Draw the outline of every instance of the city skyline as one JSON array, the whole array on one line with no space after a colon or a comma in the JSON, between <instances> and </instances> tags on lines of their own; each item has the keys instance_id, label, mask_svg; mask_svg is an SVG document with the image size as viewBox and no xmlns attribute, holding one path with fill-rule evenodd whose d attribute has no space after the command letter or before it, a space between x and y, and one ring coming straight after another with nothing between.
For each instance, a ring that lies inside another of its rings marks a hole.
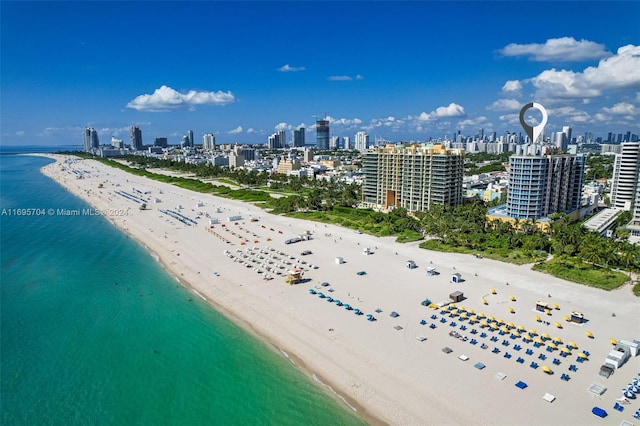
<instances>
[{"instance_id":1,"label":"city skyline","mask_svg":"<svg viewBox=\"0 0 640 426\"><path fill-rule=\"evenodd\" d=\"M95 127L103 144L113 137L127 140L132 125L141 128L146 146L156 138L167 137L170 144L178 144L187 131L192 129L198 142L206 132L214 135L217 143L266 144L269 135L285 129L289 143L296 128L306 127L308 144L316 140L315 121L328 116L331 136L353 136L360 131L393 141L418 141L462 134L521 132L517 114L523 105L534 100L545 105L550 115L544 134L550 136L570 125L575 137L587 132L606 138L608 133L637 133L640 114L640 39L635 22L640 4L631 2L569 2L535 3L525 2L268 2L125 2L2 2L2 145L81 145L83 128ZM536 115L531 113L528 123L536 123Z\"/></svg>"}]
</instances>

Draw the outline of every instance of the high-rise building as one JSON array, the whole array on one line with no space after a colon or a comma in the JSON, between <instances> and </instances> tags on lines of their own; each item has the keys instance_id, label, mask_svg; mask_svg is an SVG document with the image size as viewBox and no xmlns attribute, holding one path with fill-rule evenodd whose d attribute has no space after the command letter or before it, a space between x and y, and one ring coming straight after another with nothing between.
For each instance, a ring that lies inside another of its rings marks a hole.
<instances>
[{"instance_id":1,"label":"high-rise building","mask_svg":"<svg viewBox=\"0 0 640 426\"><path fill-rule=\"evenodd\" d=\"M640 181L640 142L629 142L621 144L621 152L617 154L614 162L613 179L611 190L611 207L621 208L625 210L633 210L636 198L638 184Z\"/></svg>"},{"instance_id":2,"label":"high-rise building","mask_svg":"<svg viewBox=\"0 0 640 426\"><path fill-rule=\"evenodd\" d=\"M279 131L281 132L274 133L268 137L267 144L267 148L270 149L281 149L285 147L284 142L284 138L285 132L283 131Z\"/></svg>"},{"instance_id":3,"label":"high-rise building","mask_svg":"<svg viewBox=\"0 0 640 426\"><path fill-rule=\"evenodd\" d=\"M464 166L463 149L447 149L442 145L407 145L397 144L368 150L363 156L363 173L365 178L362 190L364 204L374 208L387 209L397 207L401 207L411 211L427 211L435 204L441 204L455 206L462 203L462 186Z\"/></svg>"},{"instance_id":4,"label":"high-rise building","mask_svg":"<svg viewBox=\"0 0 640 426\"><path fill-rule=\"evenodd\" d=\"M192 130L188 130L186 135L188 140L188 146L190 147L194 147L194 143L193 132Z\"/></svg>"},{"instance_id":5,"label":"high-rise building","mask_svg":"<svg viewBox=\"0 0 640 426\"><path fill-rule=\"evenodd\" d=\"M286 135L286 131L284 130L280 130L277 132L278 136L278 149L282 149L286 148L286 144L287 140Z\"/></svg>"},{"instance_id":6,"label":"high-rise building","mask_svg":"<svg viewBox=\"0 0 640 426\"><path fill-rule=\"evenodd\" d=\"M563 126L562 131L564 133L567 145L572 143L572 128L568 126Z\"/></svg>"},{"instance_id":7,"label":"high-rise building","mask_svg":"<svg viewBox=\"0 0 640 426\"><path fill-rule=\"evenodd\" d=\"M330 138L329 145L329 149L334 150L339 149L340 147L340 137L338 136L331 136Z\"/></svg>"},{"instance_id":8,"label":"high-rise building","mask_svg":"<svg viewBox=\"0 0 640 426\"><path fill-rule=\"evenodd\" d=\"M330 141L330 133L329 120L326 119L316 120L316 147L321 150L328 150Z\"/></svg>"},{"instance_id":9,"label":"high-rise building","mask_svg":"<svg viewBox=\"0 0 640 426\"><path fill-rule=\"evenodd\" d=\"M203 150L207 150L211 151L215 150L215 136L211 133L205 133L203 136L203 142L202 146Z\"/></svg>"},{"instance_id":10,"label":"high-rise building","mask_svg":"<svg viewBox=\"0 0 640 426\"><path fill-rule=\"evenodd\" d=\"M640 244L640 177L638 180L638 184L636 188L636 197L633 209L633 216L631 221L627 225L627 229L629 232L629 242L633 244Z\"/></svg>"},{"instance_id":11,"label":"high-rise building","mask_svg":"<svg viewBox=\"0 0 640 426\"><path fill-rule=\"evenodd\" d=\"M305 128L303 127L299 127L298 129L294 130L293 139L293 146L296 147L304 147L305 145Z\"/></svg>"},{"instance_id":12,"label":"high-rise building","mask_svg":"<svg viewBox=\"0 0 640 426\"><path fill-rule=\"evenodd\" d=\"M140 128L137 126L131 126L130 131L130 148L134 150L141 150L143 149L142 136Z\"/></svg>"},{"instance_id":13,"label":"high-rise building","mask_svg":"<svg viewBox=\"0 0 640 426\"><path fill-rule=\"evenodd\" d=\"M93 152L93 149L97 149L100 145L97 130L91 127L85 127L83 132L84 140L84 152Z\"/></svg>"},{"instance_id":14,"label":"high-rise building","mask_svg":"<svg viewBox=\"0 0 640 426\"><path fill-rule=\"evenodd\" d=\"M360 131L356 133L355 138L355 150L359 151L359 152L363 153L368 149L369 143L369 136L366 132Z\"/></svg>"},{"instance_id":15,"label":"high-rise building","mask_svg":"<svg viewBox=\"0 0 640 426\"><path fill-rule=\"evenodd\" d=\"M507 216L515 218L528 219L546 217L554 213L569 213L578 209L580 205L585 165L585 157L581 155L512 155L509 159L509 185L507 195Z\"/></svg>"},{"instance_id":16,"label":"high-rise building","mask_svg":"<svg viewBox=\"0 0 640 426\"><path fill-rule=\"evenodd\" d=\"M351 148L350 136L345 136L341 139L343 140L343 144L342 148L345 150L350 150Z\"/></svg>"},{"instance_id":17,"label":"high-rise building","mask_svg":"<svg viewBox=\"0 0 640 426\"><path fill-rule=\"evenodd\" d=\"M168 147L168 141L166 137L158 137L154 138L154 146L159 147L165 148Z\"/></svg>"}]
</instances>

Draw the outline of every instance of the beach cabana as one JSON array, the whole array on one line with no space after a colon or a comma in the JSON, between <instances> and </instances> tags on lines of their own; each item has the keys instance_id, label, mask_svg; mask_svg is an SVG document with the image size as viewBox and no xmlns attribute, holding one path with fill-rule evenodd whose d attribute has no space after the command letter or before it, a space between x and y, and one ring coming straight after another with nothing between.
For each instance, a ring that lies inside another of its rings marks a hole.
<instances>
[{"instance_id":1,"label":"beach cabana","mask_svg":"<svg viewBox=\"0 0 640 426\"><path fill-rule=\"evenodd\" d=\"M454 283L459 283L463 281L462 279L462 275L459 273L454 273L453 275L452 273L451 281Z\"/></svg>"}]
</instances>

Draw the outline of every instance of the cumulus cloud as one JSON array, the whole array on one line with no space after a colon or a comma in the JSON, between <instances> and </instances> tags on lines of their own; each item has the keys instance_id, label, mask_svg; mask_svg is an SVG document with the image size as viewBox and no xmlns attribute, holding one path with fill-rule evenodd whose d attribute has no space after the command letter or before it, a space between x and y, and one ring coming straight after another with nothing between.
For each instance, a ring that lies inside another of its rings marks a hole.
<instances>
[{"instance_id":1,"label":"cumulus cloud","mask_svg":"<svg viewBox=\"0 0 640 426\"><path fill-rule=\"evenodd\" d=\"M469 118L458 122L457 126L462 130L473 128L477 128L481 126L487 127L491 125L487 117L483 116L477 116L479 117Z\"/></svg>"},{"instance_id":2,"label":"cumulus cloud","mask_svg":"<svg viewBox=\"0 0 640 426\"><path fill-rule=\"evenodd\" d=\"M247 134L250 134L255 133L255 129L252 128L248 128L246 131Z\"/></svg>"},{"instance_id":3,"label":"cumulus cloud","mask_svg":"<svg viewBox=\"0 0 640 426\"><path fill-rule=\"evenodd\" d=\"M291 125L284 122L281 122L275 126L275 130L277 131L284 130L291 130L292 128L292 126Z\"/></svg>"},{"instance_id":4,"label":"cumulus cloud","mask_svg":"<svg viewBox=\"0 0 640 426\"><path fill-rule=\"evenodd\" d=\"M601 96L604 91L636 88L640 88L640 46L628 45L619 48L614 56L601 60L597 66L587 67L583 72L576 72L568 70L559 70L553 69L544 71L538 75L526 81L530 83L537 89L536 98L548 100L574 98L589 98Z\"/></svg>"},{"instance_id":5,"label":"cumulus cloud","mask_svg":"<svg viewBox=\"0 0 640 426\"><path fill-rule=\"evenodd\" d=\"M558 62L569 62L599 59L605 58L611 56L610 52L606 51L604 45L583 39L579 41L571 37L563 37L561 38L549 39L543 44L536 43L524 44L511 43L499 51L503 56L526 56L534 61L543 62L547 61Z\"/></svg>"},{"instance_id":6,"label":"cumulus cloud","mask_svg":"<svg viewBox=\"0 0 640 426\"><path fill-rule=\"evenodd\" d=\"M153 94L149 94L139 95L127 104L127 107L135 109L139 111L162 112L169 111L181 108L187 108L192 110L198 105L224 105L235 102L235 97L230 91L224 92L220 91L214 92L199 91L191 90L185 93L181 93L170 87L164 85L155 90Z\"/></svg>"},{"instance_id":7,"label":"cumulus cloud","mask_svg":"<svg viewBox=\"0 0 640 426\"><path fill-rule=\"evenodd\" d=\"M349 119L345 118L335 119L333 117L329 117L330 123L332 125L348 127L360 125L363 121L358 118Z\"/></svg>"},{"instance_id":8,"label":"cumulus cloud","mask_svg":"<svg viewBox=\"0 0 640 426\"><path fill-rule=\"evenodd\" d=\"M293 72L304 71L306 68L302 66L298 67L292 66L288 64L286 64L278 68L278 71L283 72Z\"/></svg>"},{"instance_id":9,"label":"cumulus cloud","mask_svg":"<svg viewBox=\"0 0 640 426\"><path fill-rule=\"evenodd\" d=\"M466 114L463 107L455 103L451 103L445 107L443 106L439 107L435 110L429 113L423 112L418 116L418 121L430 121L439 119L443 118L458 117L464 117Z\"/></svg>"},{"instance_id":10,"label":"cumulus cloud","mask_svg":"<svg viewBox=\"0 0 640 426\"><path fill-rule=\"evenodd\" d=\"M610 108L604 107L603 111L610 114L619 115L634 115L638 113L638 112L633 104L625 102L621 102L614 105Z\"/></svg>"},{"instance_id":11,"label":"cumulus cloud","mask_svg":"<svg viewBox=\"0 0 640 426\"><path fill-rule=\"evenodd\" d=\"M243 132L243 127L241 126L239 126L227 132L228 134L232 135L239 134Z\"/></svg>"},{"instance_id":12,"label":"cumulus cloud","mask_svg":"<svg viewBox=\"0 0 640 426\"><path fill-rule=\"evenodd\" d=\"M516 99L508 99L500 99L494 102L490 105L486 107L488 110L497 111L513 111L518 110L525 104Z\"/></svg>"},{"instance_id":13,"label":"cumulus cloud","mask_svg":"<svg viewBox=\"0 0 640 426\"><path fill-rule=\"evenodd\" d=\"M520 81L516 80L509 80L503 85L502 90L503 93L507 93L514 94L520 92L522 89L522 85Z\"/></svg>"}]
</instances>

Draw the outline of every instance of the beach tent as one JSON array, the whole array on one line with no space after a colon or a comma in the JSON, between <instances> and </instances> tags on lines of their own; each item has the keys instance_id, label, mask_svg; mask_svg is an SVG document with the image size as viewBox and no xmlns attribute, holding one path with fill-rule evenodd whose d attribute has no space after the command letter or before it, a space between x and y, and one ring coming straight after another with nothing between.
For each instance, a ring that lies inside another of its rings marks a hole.
<instances>
[{"instance_id":1,"label":"beach tent","mask_svg":"<svg viewBox=\"0 0 640 426\"><path fill-rule=\"evenodd\" d=\"M514 385L517 387L521 389L524 389L529 386L524 382L523 381L519 381Z\"/></svg>"}]
</instances>

